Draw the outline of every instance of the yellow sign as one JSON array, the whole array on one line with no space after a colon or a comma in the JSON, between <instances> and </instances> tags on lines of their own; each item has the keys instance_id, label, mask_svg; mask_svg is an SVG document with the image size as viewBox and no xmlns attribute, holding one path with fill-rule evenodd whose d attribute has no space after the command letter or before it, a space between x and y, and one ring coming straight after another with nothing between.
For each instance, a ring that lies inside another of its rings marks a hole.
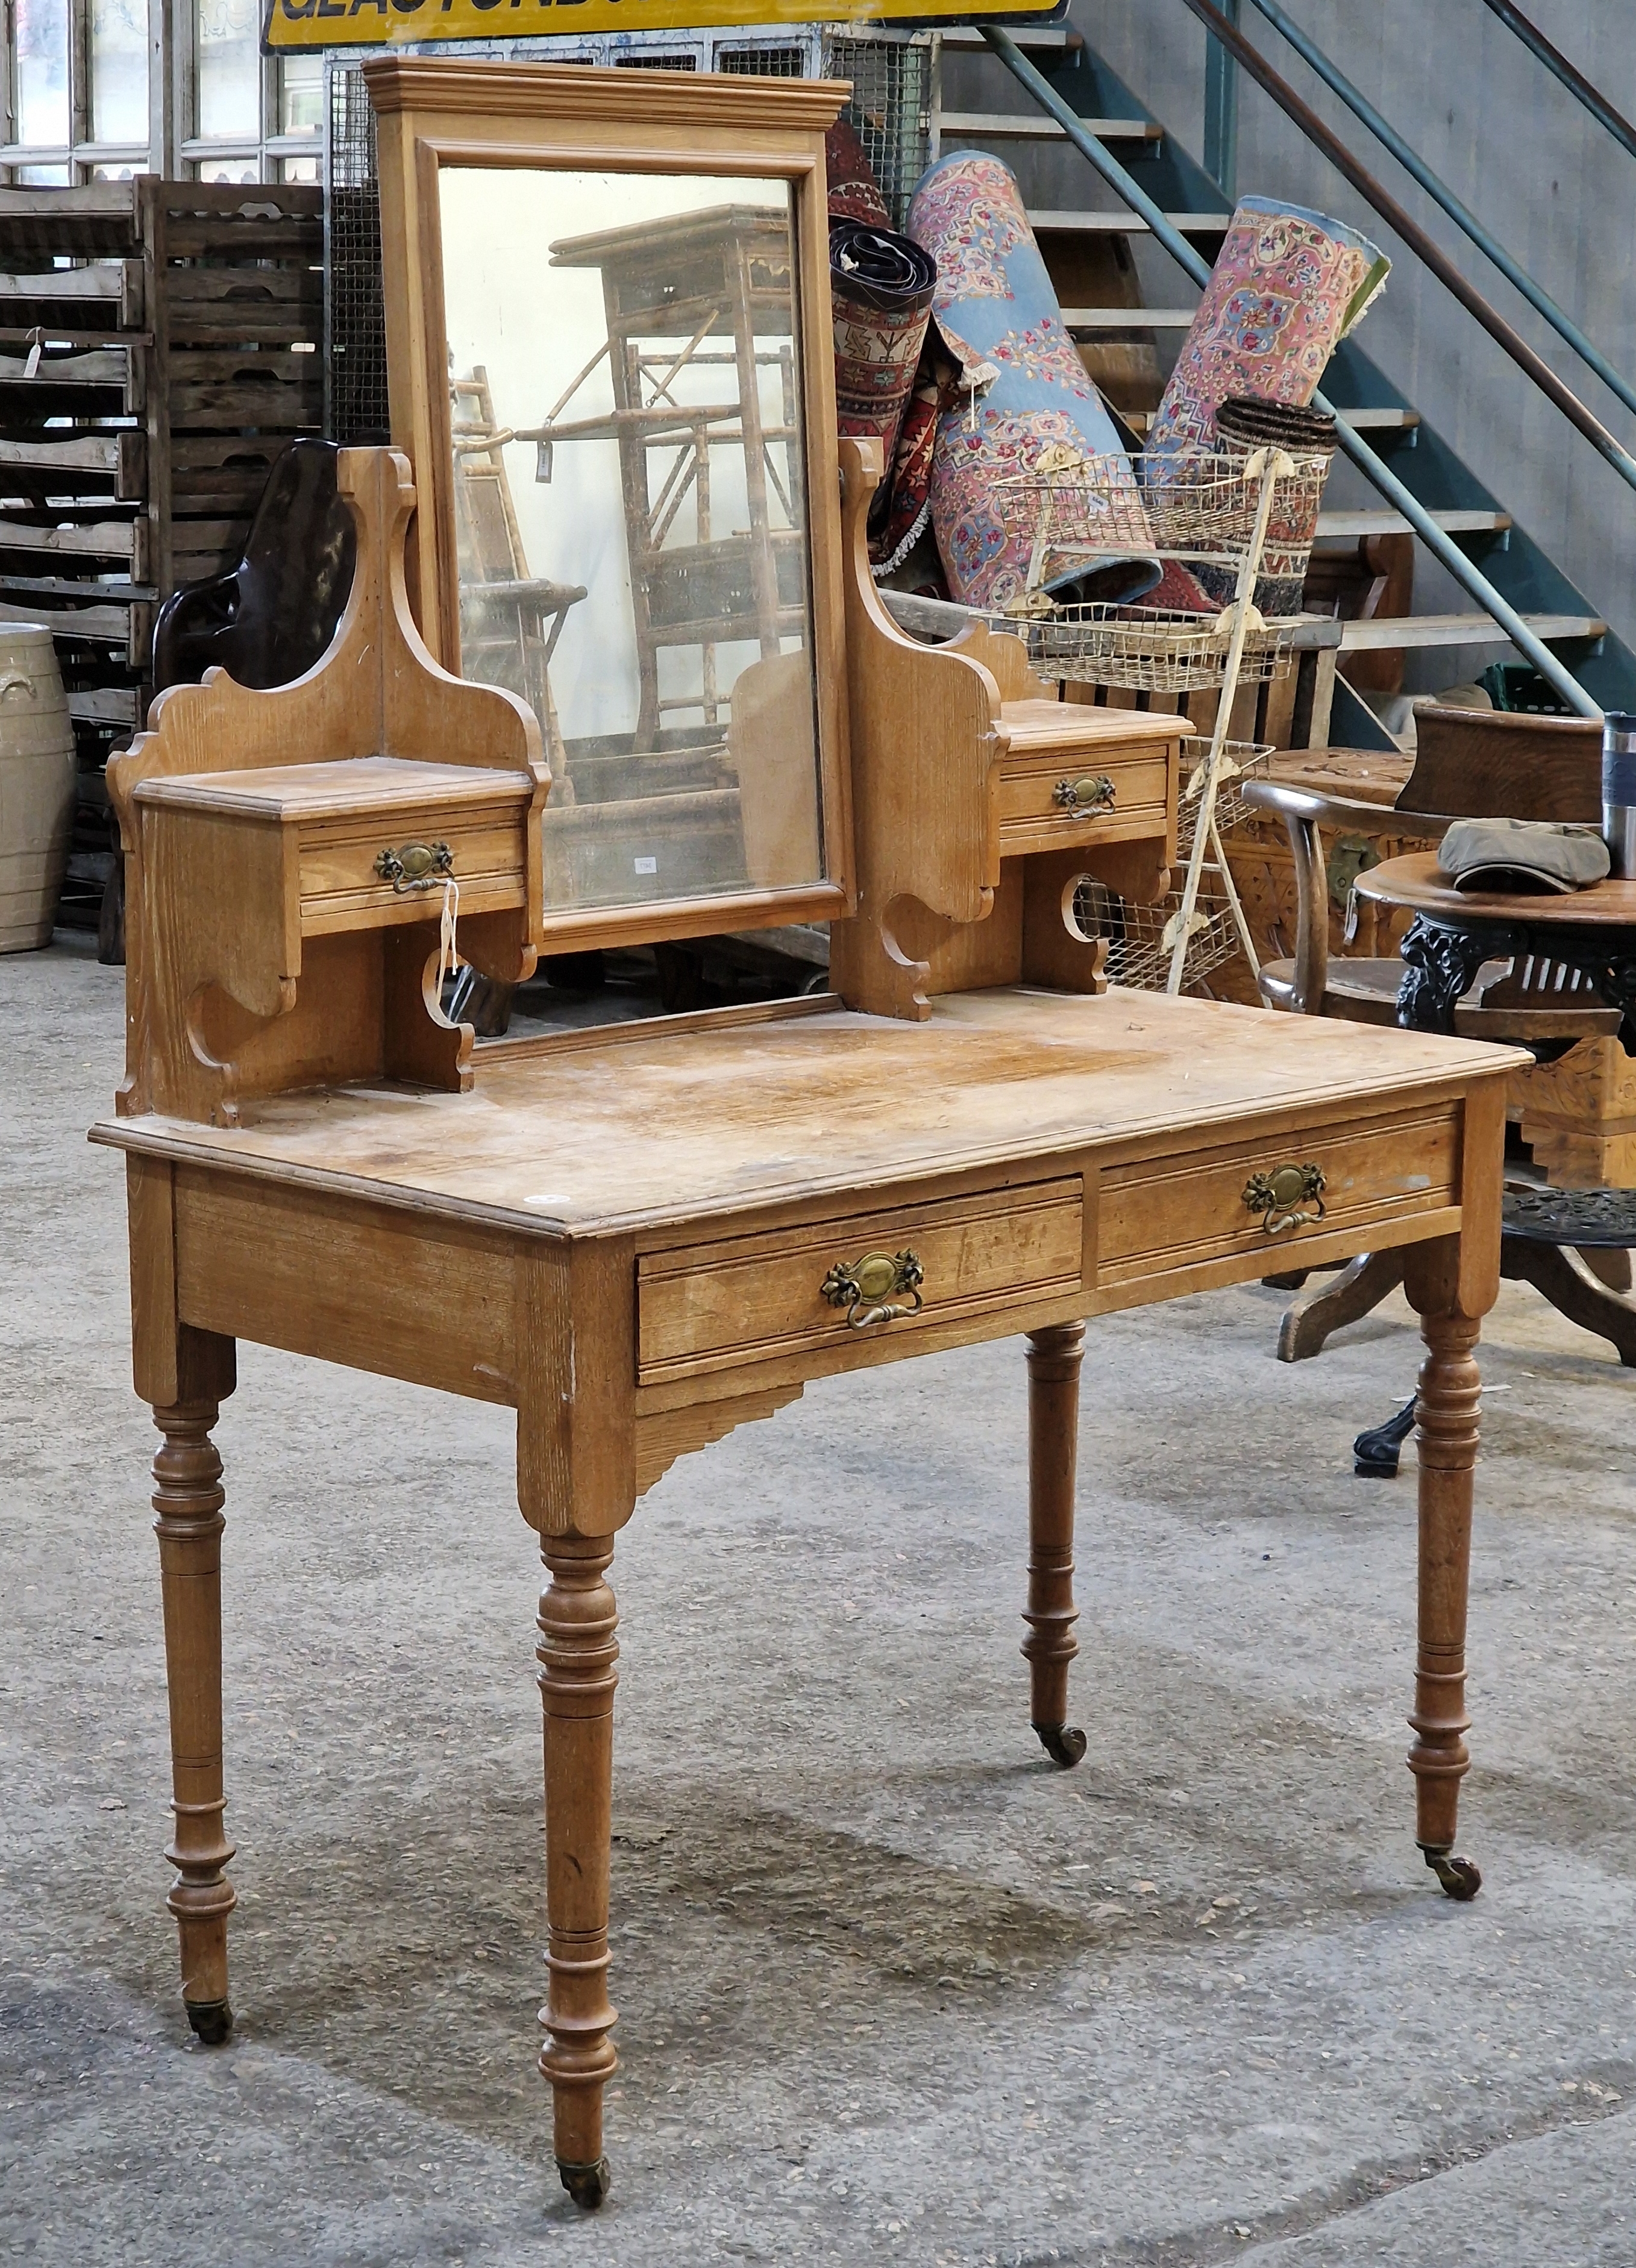
<instances>
[{"instance_id":1,"label":"yellow sign","mask_svg":"<svg viewBox=\"0 0 1636 2268\"><path fill-rule=\"evenodd\" d=\"M378 48L396 42L587 36L701 28L731 29L815 22L950 21L949 0L266 0L262 45L270 53L356 44ZM959 20L1047 16L1055 13L1062 0L994 0L988 5L969 2L958 11Z\"/></svg>"}]
</instances>

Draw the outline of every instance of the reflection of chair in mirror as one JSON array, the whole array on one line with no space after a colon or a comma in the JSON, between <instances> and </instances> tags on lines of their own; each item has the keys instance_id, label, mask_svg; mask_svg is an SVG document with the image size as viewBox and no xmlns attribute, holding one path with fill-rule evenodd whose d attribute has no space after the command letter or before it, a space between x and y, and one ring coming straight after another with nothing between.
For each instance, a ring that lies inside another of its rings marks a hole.
<instances>
[{"instance_id":1,"label":"reflection of chair in mirror","mask_svg":"<svg viewBox=\"0 0 1636 2268\"><path fill-rule=\"evenodd\" d=\"M555 781L554 801L573 799L566 753L550 684L549 666L569 609L586 596L585 588L530 577L503 453L508 435L497 425L486 369L477 364L468 377L451 379L453 450L458 475L454 489L457 549L460 572L462 654L467 676L517 692L535 710Z\"/></svg>"},{"instance_id":2,"label":"reflection of chair in mirror","mask_svg":"<svg viewBox=\"0 0 1636 2268\"><path fill-rule=\"evenodd\" d=\"M765 660L778 656L784 638L805 638L789 229L785 211L764 206L730 206L560 241L551 247L554 267L599 269L606 309L607 344L558 402L538 435L545 478L556 441L615 438L619 446L641 692L636 747L653 749L667 714L700 711L707 727L719 727L726 698L717 679L716 648L737 642L756 642ZM725 448L741 460L747 528L716 534L712 454ZM606 354L613 411L559 423L561 413ZM698 688L661 691L660 653L677 648L700 652ZM761 372L779 372L779 415L769 423L762 404ZM708 372L704 399L686 400L685 379ZM692 542L672 540L690 500L694 519Z\"/></svg>"}]
</instances>

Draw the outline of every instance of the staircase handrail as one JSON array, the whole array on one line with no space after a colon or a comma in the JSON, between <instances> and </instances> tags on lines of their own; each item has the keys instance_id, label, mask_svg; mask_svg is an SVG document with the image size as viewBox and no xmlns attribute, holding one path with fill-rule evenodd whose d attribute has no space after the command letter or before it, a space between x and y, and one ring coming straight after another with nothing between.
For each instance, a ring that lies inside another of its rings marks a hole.
<instances>
[{"instance_id":1,"label":"staircase handrail","mask_svg":"<svg viewBox=\"0 0 1636 2268\"><path fill-rule=\"evenodd\" d=\"M1632 387L1550 295L1544 290L1397 130L1275 0L1251 0L1264 17L1431 196L1628 409L1636 412L1636 388Z\"/></svg>"},{"instance_id":2,"label":"staircase handrail","mask_svg":"<svg viewBox=\"0 0 1636 2268\"><path fill-rule=\"evenodd\" d=\"M1636 129L1510 0L1486 0L1486 4L1632 156L1636 156Z\"/></svg>"},{"instance_id":3,"label":"staircase handrail","mask_svg":"<svg viewBox=\"0 0 1636 2268\"><path fill-rule=\"evenodd\" d=\"M1388 503L1401 513L1420 540L1576 714L1601 717L1602 710L1555 655L1536 637L1515 609L1442 531L1417 497L1401 482L1345 417L1319 393L1313 395L1315 405L1335 416L1338 445ZM986 23L980 28L985 41L1039 107L1061 127L1066 136L1131 210L1145 221L1155 238L1199 286L1207 286L1211 269L1172 225L1161 209L1021 51L1012 36L1000 26Z\"/></svg>"},{"instance_id":4,"label":"staircase handrail","mask_svg":"<svg viewBox=\"0 0 1636 2268\"><path fill-rule=\"evenodd\" d=\"M1363 196L1401 239L1475 317L1545 396L1559 409L1632 488L1636 490L1636 460L1559 376L1471 283L1436 243L1375 178L1345 144L1210 0L1183 0L1185 4Z\"/></svg>"}]
</instances>

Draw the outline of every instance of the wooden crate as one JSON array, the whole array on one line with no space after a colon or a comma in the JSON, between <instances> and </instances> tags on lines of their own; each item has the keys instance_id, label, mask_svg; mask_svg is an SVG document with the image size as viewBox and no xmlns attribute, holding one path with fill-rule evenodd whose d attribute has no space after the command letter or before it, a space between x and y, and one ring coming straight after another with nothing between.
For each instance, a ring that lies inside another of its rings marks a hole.
<instances>
[{"instance_id":1,"label":"wooden crate","mask_svg":"<svg viewBox=\"0 0 1636 2268\"><path fill-rule=\"evenodd\" d=\"M0 614L49 627L58 645L85 786L63 909L67 922L96 927L107 858L98 848L106 821L91 777L143 718L150 695L154 617L171 591L234 565L271 463L289 438L322 431L322 191L315 187L180 183L146 179L73 188L0 188Z\"/></svg>"}]
</instances>

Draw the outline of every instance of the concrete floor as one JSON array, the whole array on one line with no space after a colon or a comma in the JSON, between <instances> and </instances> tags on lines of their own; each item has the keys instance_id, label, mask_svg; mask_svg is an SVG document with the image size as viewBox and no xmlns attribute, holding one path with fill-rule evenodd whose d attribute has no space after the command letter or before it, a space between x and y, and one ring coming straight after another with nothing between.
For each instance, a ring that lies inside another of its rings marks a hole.
<instances>
[{"instance_id":1,"label":"concrete floor","mask_svg":"<svg viewBox=\"0 0 1636 2268\"><path fill-rule=\"evenodd\" d=\"M624 1638L616 1771L615 1978L623 2067L608 2107L613 2198L589 2220L557 2189L531 2031L543 1983L538 1703L530 1681L537 1564L515 1509L507 1414L247 1347L219 1436L227 1467L228 1826L237 1839L233 2040L195 2049L181 2018L165 1894L168 1782L156 1558L145 1503L151 1430L128 1385L121 1171L82 1130L108 1108L121 1052L121 977L73 945L0 962L4 1029L0 1712L0 2257L76 2266L538 2263L1251 2264L1257 2268L1631 2268L1636 2262L1636 1520L1632 1376L1518 1286L1493 1317L1472 1615L1474 1756L1462 1840L1486 1875L1475 1905L1446 1903L1413 1850L1405 1726L1412 1626L1413 1485L1354 1482L1348 1440L1406 1391L1415 1345L1398 1305L1295 1370L1273 1361L1278 1294L1223 1293L1095 1325L1084 1381L1078 1705L1091 1746L1074 1775L1051 1770L1028 1732L1021 1634L1024 1403L1021 1349L1010 1342L842 1379L675 1469L643 1502L614 1563Z\"/></svg>"}]
</instances>

